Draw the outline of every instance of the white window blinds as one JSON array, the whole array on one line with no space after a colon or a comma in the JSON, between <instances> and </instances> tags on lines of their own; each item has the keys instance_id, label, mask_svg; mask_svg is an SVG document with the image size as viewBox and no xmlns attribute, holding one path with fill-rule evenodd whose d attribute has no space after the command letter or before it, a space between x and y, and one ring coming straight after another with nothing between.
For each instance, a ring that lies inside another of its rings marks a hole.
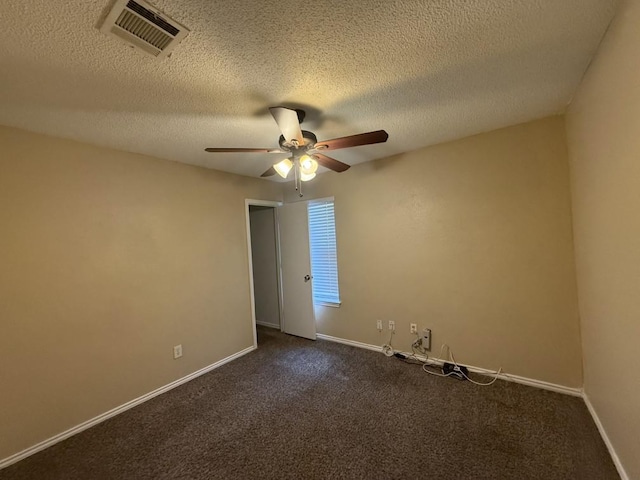
<instances>
[{"instance_id":1,"label":"white window blinds","mask_svg":"<svg viewBox=\"0 0 640 480\"><path fill-rule=\"evenodd\" d=\"M333 201L314 201L308 203L309 232L310 242L311 266L313 278L312 287L314 304L322 304L339 305L340 301L338 281L335 220Z\"/></svg>"}]
</instances>

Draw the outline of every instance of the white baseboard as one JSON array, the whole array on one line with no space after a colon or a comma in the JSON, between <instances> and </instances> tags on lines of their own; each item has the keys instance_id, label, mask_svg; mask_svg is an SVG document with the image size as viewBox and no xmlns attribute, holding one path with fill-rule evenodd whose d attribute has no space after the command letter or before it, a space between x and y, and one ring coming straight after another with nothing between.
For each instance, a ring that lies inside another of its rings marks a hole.
<instances>
[{"instance_id":1,"label":"white baseboard","mask_svg":"<svg viewBox=\"0 0 640 480\"><path fill-rule=\"evenodd\" d=\"M588 396L585 391L583 394L583 398L588 409L609 452L619 474L622 480L630 480L608 436L593 406L590 401Z\"/></svg>"},{"instance_id":2,"label":"white baseboard","mask_svg":"<svg viewBox=\"0 0 640 480\"><path fill-rule=\"evenodd\" d=\"M181 385L217 368L256 349L254 345L240 351L201 369L166 385L141 396L82 423L41 442L6 458L0 460L0 470L27 457L45 449L70 437L94 426L110 418Z\"/></svg>"},{"instance_id":3,"label":"white baseboard","mask_svg":"<svg viewBox=\"0 0 640 480\"><path fill-rule=\"evenodd\" d=\"M381 352L382 351L382 347L342 338L316 333L317 338L334 342L348 345L353 346L360 348Z\"/></svg>"},{"instance_id":4,"label":"white baseboard","mask_svg":"<svg viewBox=\"0 0 640 480\"><path fill-rule=\"evenodd\" d=\"M497 377L504 380L553 391L574 396L582 397L583 393L581 388L568 387L539 380L505 373L501 373ZM378 346L332 336L317 333L317 337L321 339L344 344L375 351L381 352L382 348ZM459 365L464 366L471 372L486 375L495 376L496 372L491 370L459 363ZM417 355L420 359L434 365L442 365L443 360ZM408 355L408 352L400 352Z\"/></svg>"},{"instance_id":5,"label":"white baseboard","mask_svg":"<svg viewBox=\"0 0 640 480\"><path fill-rule=\"evenodd\" d=\"M263 326L280 330L280 325L278 324L261 321L256 321L256 324L259 325Z\"/></svg>"}]
</instances>

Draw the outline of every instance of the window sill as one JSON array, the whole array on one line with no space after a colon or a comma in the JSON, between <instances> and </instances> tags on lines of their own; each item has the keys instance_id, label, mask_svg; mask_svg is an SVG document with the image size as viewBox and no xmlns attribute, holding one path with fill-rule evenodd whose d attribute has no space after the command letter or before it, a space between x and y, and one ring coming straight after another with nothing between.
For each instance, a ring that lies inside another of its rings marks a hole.
<instances>
[{"instance_id":1,"label":"window sill","mask_svg":"<svg viewBox=\"0 0 640 480\"><path fill-rule=\"evenodd\" d=\"M341 302L336 303L332 302L318 302L313 305L318 306L323 306L327 307L338 308L341 306Z\"/></svg>"}]
</instances>

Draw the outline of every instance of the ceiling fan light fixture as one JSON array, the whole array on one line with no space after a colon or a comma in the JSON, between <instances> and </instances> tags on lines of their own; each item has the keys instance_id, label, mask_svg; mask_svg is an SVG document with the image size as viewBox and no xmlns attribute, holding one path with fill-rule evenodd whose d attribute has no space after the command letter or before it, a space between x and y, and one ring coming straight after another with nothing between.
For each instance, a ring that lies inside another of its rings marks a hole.
<instances>
[{"instance_id":1,"label":"ceiling fan light fixture","mask_svg":"<svg viewBox=\"0 0 640 480\"><path fill-rule=\"evenodd\" d=\"M304 182L312 180L316 175L316 173L313 173L307 174L301 171L300 174L300 180Z\"/></svg>"},{"instance_id":2,"label":"ceiling fan light fixture","mask_svg":"<svg viewBox=\"0 0 640 480\"><path fill-rule=\"evenodd\" d=\"M308 175L315 174L318 168L318 162L312 157L308 155L304 155L299 159L301 173Z\"/></svg>"},{"instance_id":3,"label":"ceiling fan light fixture","mask_svg":"<svg viewBox=\"0 0 640 480\"><path fill-rule=\"evenodd\" d=\"M293 164L290 159L285 159L280 162L274 165L273 167L274 169L281 177L286 179L289 173L293 166Z\"/></svg>"}]
</instances>

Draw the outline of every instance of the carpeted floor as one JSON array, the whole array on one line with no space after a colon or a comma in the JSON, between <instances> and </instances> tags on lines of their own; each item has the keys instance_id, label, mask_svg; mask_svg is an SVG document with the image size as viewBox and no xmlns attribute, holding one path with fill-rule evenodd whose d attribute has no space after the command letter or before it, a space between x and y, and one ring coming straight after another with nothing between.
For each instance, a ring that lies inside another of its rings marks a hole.
<instances>
[{"instance_id":1,"label":"carpeted floor","mask_svg":"<svg viewBox=\"0 0 640 480\"><path fill-rule=\"evenodd\" d=\"M418 367L374 352L322 341L312 342L260 327L258 350L1 471L0 479L389 479L478 480L482 479L607 480L619 477L582 399L498 380L491 388L428 375Z\"/></svg>"}]
</instances>

